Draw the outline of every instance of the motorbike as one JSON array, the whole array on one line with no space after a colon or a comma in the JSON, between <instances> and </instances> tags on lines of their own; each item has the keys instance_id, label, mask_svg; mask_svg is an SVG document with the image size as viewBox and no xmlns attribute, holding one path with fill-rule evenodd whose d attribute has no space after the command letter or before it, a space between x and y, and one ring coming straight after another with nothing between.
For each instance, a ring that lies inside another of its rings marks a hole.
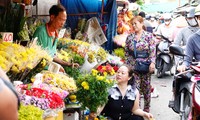
<instances>
[{"instance_id":1,"label":"motorbike","mask_svg":"<svg viewBox=\"0 0 200 120\"><path fill-rule=\"evenodd\" d=\"M194 92L194 88L198 85L197 82L194 82L194 78L197 81L198 81L197 75L194 75L200 73L200 67L198 73L196 69L193 68L196 68L198 62L191 62L192 64L190 68L183 72L179 72L176 70L175 69L176 73L174 76L173 85L172 83L173 89L173 100L170 100L169 103L169 107L173 109L174 111L180 115L180 120L195 120L190 116L195 116L192 114L200 113L200 112L195 109L194 104L195 101L199 101L199 102L195 102L200 104L200 100L199 100L200 96L198 99L192 99L198 94L200 94L200 92ZM185 56L183 53L183 49L180 47L176 45L171 45L169 48L171 54L181 56L184 58ZM175 67L176 69L179 65L179 62L178 61ZM196 91L198 90L198 86L197 89L195 89ZM200 75L199 76L199 81L200 79ZM196 119L196 120L200 120L200 119ZM189 119L190 118L192 119Z\"/></svg>"},{"instance_id":2,"label":"motorbike","mask_svg":"<svg viewBox=\"0 0 200 120\"><path fill-rule=\"evenodd\" d=\"M193 81L192 92L192 103L193 103L191 114L188 120L200 120L200 66L192 66L193 69L199 73L197 74L191 78L192 83Z\"/></svg>"},{"instance_id":3,"label":"motorbike","mask_svg":"<svg viewBox=\"0 0 200 120\"><path fill-rule=\"evenodd\" d=\"M157 44L156 49L156 64L155 66L157 70L157 73L156 74L158 78L164 77L162 76L164 75L166 71L170 71L171 75L172 75L171 69L172 69L174 61L174 57L170 54L169 49L170 44L171 46L171 41L167 38L161 35L160 34L160 39L162 39L162 41Z\"/></svg>"}]
</instances>

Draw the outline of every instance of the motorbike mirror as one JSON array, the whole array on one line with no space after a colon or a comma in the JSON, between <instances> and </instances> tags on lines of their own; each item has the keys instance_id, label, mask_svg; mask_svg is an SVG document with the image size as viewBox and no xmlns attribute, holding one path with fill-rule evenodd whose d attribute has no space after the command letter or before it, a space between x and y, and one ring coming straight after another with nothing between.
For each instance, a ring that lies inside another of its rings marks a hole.
<instances>
[{"instance_id":1,"label":"motorbike mirror","mask_svg":"<svg viewBox=\"0 0 200 120\"><path fill-rule=\"evenodd\" d=\"M182 48L180 46L173 44L171 45L170 45L169 49L170 53L175 54L173 55L185 56L185 55Z\"/></svg>"}]
</instances>

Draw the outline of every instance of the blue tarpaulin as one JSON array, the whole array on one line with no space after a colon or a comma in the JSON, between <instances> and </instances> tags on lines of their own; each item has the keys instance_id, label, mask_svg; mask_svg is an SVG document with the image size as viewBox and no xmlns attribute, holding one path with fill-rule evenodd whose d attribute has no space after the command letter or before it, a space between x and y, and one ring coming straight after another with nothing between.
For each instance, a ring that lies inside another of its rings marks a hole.
<instances>
[{"instance_id":1,"label":"blue tarpaulin","mask_svg":"<svg viewBox=\"0 0 200 120\"><path fill-rule=\"evenodd\" d=\"M84 18L88 19L92 17L96 17L99 19L99 23L102 25L103 24L108 24L108 28L106 32L107 41L104 47L105 47L106 51L107 49L110 53L113 49L113 38L116 34L117 20L117 9L116 0L104 0L104 12L106 12L107 13L103 15L103 17L102 21L100 20L101 12L102 0L60 0L61 4L67 9L67 14L69 14L68 18L67 16L66 27L70 27L73 30L77 28L78 19L80 18ZM71 14L90 13L91 13L95 12L99 14L95 14L79 15L69 15Z\"/></svg>"}]
</instances>

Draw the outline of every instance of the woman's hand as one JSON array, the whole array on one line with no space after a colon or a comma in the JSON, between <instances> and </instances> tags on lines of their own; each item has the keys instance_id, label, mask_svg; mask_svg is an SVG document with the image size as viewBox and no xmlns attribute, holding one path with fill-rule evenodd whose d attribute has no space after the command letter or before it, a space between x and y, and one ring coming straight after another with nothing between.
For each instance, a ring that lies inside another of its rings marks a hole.
<instances>
[{"instance_id":1,"label":"woman's hand","mask_svg":"<svg viewBox=\"0 0 200 120\"><path fill-rule=\"evenodd\" d=\"M144 112L144 117L147 118L149 119L147 120L154 120L153 115L150 113Z\"/></svg>"},{"instance_id":2,"label":"woman's hand","mask_svg":"<svg viewBox=\"0 0 200 120\"><path fill-rule=\"evenodd\" d=\"M79 66L79 64L77 63L72 63L72 67L75 68L73 67L78 68Z\"/></svg>"},{"instance_id":3,"label":"woman's hand","mask_svg":"<svg viewBox=\"0 0 200 120\"><path fill-rule=\"evenodd\" d=\"M152 62L149 67L149 71L150 73L154 73L155 69L155 63Z\"/></svg>"}]
</instances>

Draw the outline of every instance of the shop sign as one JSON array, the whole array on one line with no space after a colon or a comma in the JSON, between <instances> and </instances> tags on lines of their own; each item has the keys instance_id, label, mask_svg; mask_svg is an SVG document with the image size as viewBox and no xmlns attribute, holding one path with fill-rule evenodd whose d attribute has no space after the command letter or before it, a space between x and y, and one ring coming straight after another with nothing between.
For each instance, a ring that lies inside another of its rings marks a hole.
<instances>
[{"instance_id":1,"label":"shop sign","mask_svg":"<svg viewBox=\"0 0 200 120\"><path fill-rule=\"evenodd\" d=\"M2 32L0 33L2 37L2 41L5 42L13 42L13 33L11 32Z\"/></svg>"}]
</instances>

